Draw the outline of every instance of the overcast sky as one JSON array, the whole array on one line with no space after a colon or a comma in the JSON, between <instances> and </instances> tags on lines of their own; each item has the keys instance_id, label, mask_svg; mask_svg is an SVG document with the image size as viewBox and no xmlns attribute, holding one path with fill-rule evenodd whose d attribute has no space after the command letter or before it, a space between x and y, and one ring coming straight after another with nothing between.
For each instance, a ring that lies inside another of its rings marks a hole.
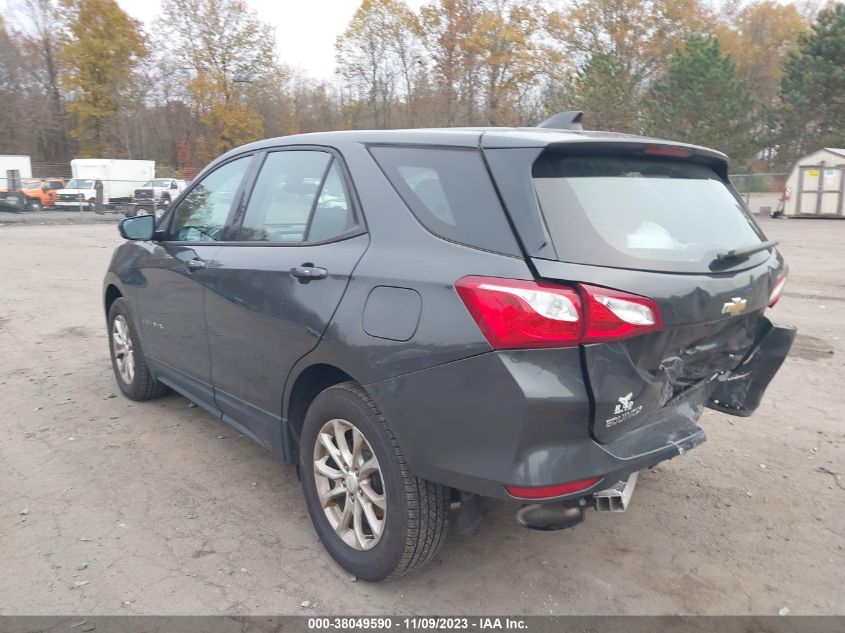
<instances>
[{"instance_id":1,"label":"overcast sky","mask_svg":"<svg viewBox=\"0 0 845 633\"><path fill-rule=\"evenodd\" d=\"M342 33L362 0L246 0L247 4L258 13L260 19L276 27L278 56L283 63L302 69L315 78L330 79L335 69L335 38ZM160 7L160 0L117 0L122 8L133 17L140 20L147 26L153 24ZM407 4L415 9L423 4L423 0L407 0Z\"/></svg>"}]
</instances>

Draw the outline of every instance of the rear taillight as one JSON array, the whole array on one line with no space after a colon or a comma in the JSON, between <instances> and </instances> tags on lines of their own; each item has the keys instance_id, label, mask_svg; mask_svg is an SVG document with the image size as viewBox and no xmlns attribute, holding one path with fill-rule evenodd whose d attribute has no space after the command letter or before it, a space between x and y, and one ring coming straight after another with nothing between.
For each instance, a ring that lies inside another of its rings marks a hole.
<instances>
[{"instance_id":1,"label":"rear taillight","mask_svg":"<svg viewBox=\"0 0 845 633\"><path fill-rule=\"evenodd\" d=\"M505 485L504 487L508 494L515 498L532 500L552 498L585 491L596 485L601 479L601 477L593 477L587 479L545 486L534 487L516 486Z\"/></svg>"},{"instance_id":2,"label":"rear taillight","mask_svg":"<svg viewBox=\"0 0 845 633\"><path fill-rule=\"evenodd\" d=\"M658 330L662 327L659 310L655 302L645 297L589 285L565 286L533 281L471 276L463 278L455 284L456 290L487 340L494 349L544 348L573 346L582 343L607 342L620 340Z\"/></svg>"},{"instance_id":3,"label":"rear taillight","mask_svg":"<svg viewBox=\"0 0 845 633\"><path fill-rule=\"evenodd\" d=\"M587 312L586 326L582 342L586 343L614 341L640 335L661 329L662 325L659 310L655 302L649 298L613 290L581 284L587 303Z\"/></svg>"},{"instance_id":4,"label":"rear taillight","mask_svg":"<svg viewBox=\"0 0 845 633\"><path fill-rule=\"evenodd\" d=\"M773 307L779 300L788 277L788 268L784 266L784 268L777 278L770 294L768 307Z\"/></svg>"},{"instance_id":5,"label":"rear taillight","mask_svg":"<svg viewBox=\"0 0 845 633\"><path fill-rule=\"evenodd\" d=\"M790 187L785 187L783 197L784 201L790 201L791 199L791 195L792 191Z\"/></svg>"},{"instance_id":6,"label":"rear taillight","mask_svg":"<svg viewBox=\"0 0 845 633\"><path fill-rule=\"evenodd\" d=\"M480 277L464 277L455 284L457 291L484 335L494 349L503 349L570 346L579 344L582 327L579 296L574 289L531 281Z\"/></svg>"}]
</instances>

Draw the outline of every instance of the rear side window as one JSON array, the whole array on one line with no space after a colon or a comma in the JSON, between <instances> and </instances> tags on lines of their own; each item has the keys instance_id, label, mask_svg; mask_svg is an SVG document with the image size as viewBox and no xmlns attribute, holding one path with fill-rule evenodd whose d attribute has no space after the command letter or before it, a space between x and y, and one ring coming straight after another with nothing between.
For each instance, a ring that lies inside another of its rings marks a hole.
<instances>
[{"instance_id":1,"label":"rear side window","mask_svg":"<svg viewBox=\"0 0 845 633\"><path fill-rule=\"evenodd\" d=\"M728 250L758 243L763 239L737 198L713 170L704 165L675 161L631 157L569 156L551 153L541 156L533 166L533 179L539 202L560 260L577 263L647 270L687 272L707 272L715 256ZM767 257L768 252L752 257L755 263Z\"/></svg>"},{"instance_id":2,"label":"rear side window","mask_svg":"<svg viewBox=\"0 0 845 633\"><path fill-rule=\"evenodd\" d=\"M448 240L485 250L518 256L519 249L480 155L477 150L406 147L372 147L371 153L394 187L418 220L431 232Z\"/></svg>"}]
</instances>

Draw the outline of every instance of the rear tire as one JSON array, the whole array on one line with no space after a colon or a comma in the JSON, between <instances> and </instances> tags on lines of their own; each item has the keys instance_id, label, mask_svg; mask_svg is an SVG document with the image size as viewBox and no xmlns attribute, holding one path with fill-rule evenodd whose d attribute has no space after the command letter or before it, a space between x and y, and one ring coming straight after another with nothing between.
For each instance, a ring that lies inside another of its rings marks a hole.
<instances>
[{"instance_id":1,"label":"rear tire","mask_svg":"<svg viewBox=\"0 0 845 633\"><path fill-rule=\"evenodd\" d=\"M110 307L107 320L108 324L110 353L116 381L123 395L132 400L142 401L160 397L168 392L168 388L153 377L146 363L141 345L127 301L122 297L115 300Z\"/></svg>"},{"instance_id":2,"label":"rear tire","mask_svg":"<svg viewBox=\"0 0 845 633\"><path fill-rule=\"evenodd\" d=\"M444 541L448 526L450 503L450 489L424 480L410 473L401 449L380 411L364 390L357 383L348 382L331 387L320 393L308 409L301 434L300 449L300 469L307 507L318 536L329 553L342 567L362 580L375 581L400 576L423 566L433 558ZM351 518L345 519L348 507ZM360 453L355 458L355 446Z\"/></svg>"}]
</instances>

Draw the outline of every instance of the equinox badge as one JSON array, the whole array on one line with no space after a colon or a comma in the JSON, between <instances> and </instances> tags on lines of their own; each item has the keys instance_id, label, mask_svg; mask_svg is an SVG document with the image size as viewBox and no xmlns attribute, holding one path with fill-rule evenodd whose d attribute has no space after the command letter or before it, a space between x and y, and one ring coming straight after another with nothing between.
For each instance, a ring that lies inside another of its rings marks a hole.
<instances>
[{"instance_id":1,"label":"equinox badge","mask_svg":"<svg viewBox=\"0 0 845 633\"><path fill-rule=\"evenodd\" d=\"M734 316L741 314L745 309L747 304L747 300L739 297L735 297L729 302L724 303L722 310L722 314L728 314Z\"/></svg>"}]
</instances>

